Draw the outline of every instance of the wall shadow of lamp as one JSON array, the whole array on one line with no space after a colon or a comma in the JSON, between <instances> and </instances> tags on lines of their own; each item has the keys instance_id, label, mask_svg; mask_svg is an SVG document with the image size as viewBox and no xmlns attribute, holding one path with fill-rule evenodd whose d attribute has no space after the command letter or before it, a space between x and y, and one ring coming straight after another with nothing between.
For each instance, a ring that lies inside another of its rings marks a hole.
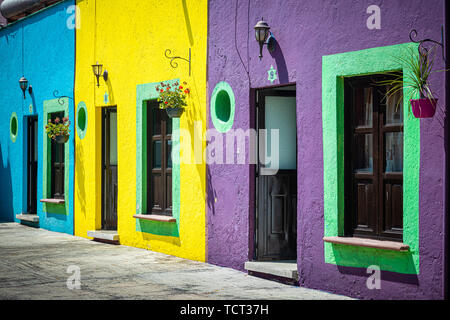
<instances>
[{"instance_id":1,"label":"wall shadow of lamp","mask_svg":"<svg viewBox=\"0 0 450 320\"><path fill-rule=\"evenodd\" d=\"M265 22L263 17L262 20L258 21L256 25L254 26L255 32L256 41L259 43L260 48L260 52L259 56L260 60L262 59L263 55L262 56L263 46L267 44L267 48L270 53L272 53L275 49L276 45L276 41L273 35L270 31L270 27L266 21Z\"/></svg>"},{"instance_id":2,"label":"wall shadow of lamp","mask_svg":"<svg viewBox=\"0 0 450 320\"><path fill-rule=\"evenodd\" d=\"M19 84L21 89L23 93L24 99L26 99L26 92L27 88L30 95L32 95L32 88L31 84L28 88L28 81L23 75L23 77L19 79Z\"/></svg>"},{"instance_id":3,"label":"wall shadow of lamp","mask_svg":"<svg viewBox=\"0 0 450 320\"><path fill-rule=\"evenodd\" d=\"M108 78L108 73L106 69L103 73L102 75L102 71L103 65L98 63L98 60L97 63L94 65L92 65L93 70L95 77L96 75L97 83L97 87L99 87L100 86L99 81L100 76L103 76L103 78L106 82Z\"/></svg>"}]
</instances>

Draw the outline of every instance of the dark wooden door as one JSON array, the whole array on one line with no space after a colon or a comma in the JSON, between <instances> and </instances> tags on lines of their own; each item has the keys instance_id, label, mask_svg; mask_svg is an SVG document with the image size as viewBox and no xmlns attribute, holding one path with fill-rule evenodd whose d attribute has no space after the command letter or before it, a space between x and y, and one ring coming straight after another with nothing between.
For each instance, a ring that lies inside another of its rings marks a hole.
<instances>
[{"instance_id":1,"label":"dark wooden door","mask_svg":"<svg viewBox=\"0 0 450 320\"><path fill-rule=\"evenodd\" d=\"M65 152L65 143L58 143L52 139L51 144L51 197L57 199L65 199L65 158L64 154ZM58 118L61 122L64 117L64 112L58 112L50 114L53 122Z\"/></svg>"},{"instance_id":2,"label":"dark wooden door","mask_svg":"<svg viewBox=\"0 0 450 320\"><path fill-rule=\"evenodd\" d=\"M386 77L372 76L351 78L345 81L345 208L345 229L347 235L385 240L402 240L403 222L403 110L402 96L400 92L389 98L384 97L389 87L378 85Z\"/></svg>"},{"instance_id":3,"label":"dark wooden door","mask_svg":"<svg viewBox=\"0 0 450 320\"><path fill-rule=\"evenodd\" d=\"M159 108L157 102L153 100L148 102L147 111L147 137L148 145L147 149L148 153L148 187L148 201L147 206L149 213L154 214L167 215L172 216L172 163L171 159L172 141L172 119L168 117L166 111Z\"/></svg>"},{"instance_id":4,"label":"dark wooden door","mask_svg":"<svg viewBox=\"0 0 450 320\"><path fill-rule=\"evenodd\" d=\"M38 154L37 150L38 146L37 138L38 120L37 115L32 117L28 117L27 124L27 137L28 141L27 152L27 210L28 214L37 214L37 176Z\"/></svg>"},{"instance_id":5,"label":"dark wooden door","mask_svg":"<svg viewBox=\"0 0 450 320\"><path fill-rule=\"evenodd\" d=\"M257 114L257 128L259 133L259 162L257 170L256 255L256 260L296 260L297 224L297 146L296 123L296 104L295 91L267 90L258 91ZM261 137L261 131L267 129L267 139ZM272 129L278 129L278 145L276 141L276 135ZM280 156L277 162L274 157L276 152Z\"/></svg>"},{"instance_id":6,"label":"dark wooden door","mask_svg":"<svg viewBox=\"0 0 450 320\"><path fill-rule=\"evenodd\" d=\"M108 108L103 108L102 113L103 113L102 154L102 165L103 163L102 178L103 189L102 192L102 229L107 230L117 230L117 201L118 189L117 170L118 166L117 151L117 112L116 107L112 107Z\"/></svg>"}]
</instances>

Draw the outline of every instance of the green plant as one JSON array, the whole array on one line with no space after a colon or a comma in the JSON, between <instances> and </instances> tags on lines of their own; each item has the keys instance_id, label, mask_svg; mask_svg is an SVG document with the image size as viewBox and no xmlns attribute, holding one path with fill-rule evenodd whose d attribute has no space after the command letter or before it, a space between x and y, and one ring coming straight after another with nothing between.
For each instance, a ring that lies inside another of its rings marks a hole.
<instances>
[{"instance_id":1,"label":"green plant","mask_svg":"<svg viewBox=\"0 0 450 320\"><path fill-rule=\"evenodd\" d=\"M174 108L183 108L187 106L186 99L190 92L190 88L186 87L187 83L183 82L184 87L177 82L171 85L170 84L161 82L156 88L159 94L157 101L159 102L159 109Z\"/></svg>"},{"instance_id":2,"label":"green plant","mask_svg":"<svg viewBox=\"0 0 450 320\"><path fill-rule=\"evenodd\" d=\"M399 63L405 66L405 74L401 71L392 71L384 73L385 75L390 76L390 79L378 81L377 84L383 86L388 86L389 88L386 93L386 96L390 97L394 96L398 92L402 93L405 88L410 90L408 100L412 99L417 96L428 99L432 101L436 100L429 84L429 77L434 72L444 71L443 70L433 71L435 52L433 48L420 50L418 55L414 48L410 48L406 56L398 56L393 58ZM396 110L402 101L403 99L399 99L396 106Z\"/></svg>"},{"instance_id":3,"label":"green plant","mask_svg":"<svg viewBox=\"0 0 450 320\"><path fill-rule=\"evenodd\" d=\"M47 124L45 127L46 132L49 138L53 140L55 140L57 136L68 136L70 135L70 131L69 126L70 126L70 122L68 117L64 117L61 123L61 119L57 116L53 122L50 118Z\"/></svg>"}]
</instances>

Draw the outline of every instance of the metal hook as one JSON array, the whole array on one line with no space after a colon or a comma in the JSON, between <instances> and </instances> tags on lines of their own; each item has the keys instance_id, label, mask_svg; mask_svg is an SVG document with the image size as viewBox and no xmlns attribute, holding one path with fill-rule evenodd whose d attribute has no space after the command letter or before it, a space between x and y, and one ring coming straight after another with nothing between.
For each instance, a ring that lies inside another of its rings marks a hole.
<instances>
[{"instance_id":1,"label":"metal hook","mask_svg":"<svg viewBox=\"0 0 450 320\"><path fill-rule=\"evenodd\" d=\"M429 51L424 45L424 43L429 42L433 43L433 44L441 46L442 50L442 56L445 63L446 61L445 51L444 42L444 30L442 25L441 27L441 42L436 41L431 39L415 40L418 34L417 30L413 29L410 32L409 37L412 42L417 43L419 44L418 49L419 53L421 56L428 55Z\"/></svg>"},{"instance_id":2,"label":"metal hook","mask_svg":"<svg viewBox=\"0 0 450 320\"><path fill-rule=\"evenodd\" d=\"M191 48L189 48L189 59L188 59L178 56L171 57L170 54L171 54L171 50L170 49L166 49L165 52L165 57L168 59L170 59L170 64L172 68L176 68L178 67L178 63L175 61L173 60L180 59L181 59L189 63L189 77L191 74Z\"/></svg>"}]
</instances>

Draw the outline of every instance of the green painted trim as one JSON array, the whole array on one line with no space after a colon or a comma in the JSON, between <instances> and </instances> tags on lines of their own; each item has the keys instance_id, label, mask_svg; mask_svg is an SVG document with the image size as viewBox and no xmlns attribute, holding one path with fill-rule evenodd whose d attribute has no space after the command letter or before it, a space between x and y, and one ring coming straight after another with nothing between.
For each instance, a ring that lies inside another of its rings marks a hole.
<instances>
[{"instance_id":1,"label":"green painted trim","mask_svg":"<svg viewBox=\"0 0 450 320\"><path fill-rule=\"evenodd\" d=\"M224 133L228 131L232 128L234 122L235 112L235 98L234 93L230 85L227 82L223 81L218 83L217 83L213 91L211 99L210 110L211 117L213 124L217 131ZM226 122L219 119L217 113L216 104L219 94L224 94L222 93L227 93L230 103L230 113L229 118Z\"/></svg>"},{"instance_id":2,"label":"green painted trim","mask_svg":"<svg viewBox=\"0 0 450 320\"><path fill-rule=\"evenodd\" d=\"M158 98L158 93L156 89L160 82L143 84L137 86L136 119L136 210L136 214L147 214L147 138L146 134L147 130L147 122L142 120L147 118L147 114L146 101ZM180 213L180 163L179 159L172 159L172 209L173 217L177 219L177 223L169 223L165 222L136 219L136 231L158 235L179 237ZM173 154L179 155L179 142L180 118L172 118L172 142ZM163 81L172 85L176 82L179 82L179 79Z\"/></svg>"},{"instance_id":3,"label":"green painted trim","mask_svg":"<svg viewBox=\"0 0 450 320\"><path fill-rule=\"evenodd\" d=\"M43 104L43 135L43 196L46 198L50 198L51 186L51 140L45 131L45 126L48 122L49 114L57 112L64 112L65 117L69 116L69 98L61 98L59 99L45 100ZM65 196L65 201L64 205L59 205L43 203L43 211L47 213L56 213L69 215L69 173L69 154L70 148L67 141L64 152L65 170L64 180ZM55 210L55 206L61 207ZM60 209L64 206L65 210ZM62 104L59 104L61 100Z\"/></svg>"},{"instance_id":4,"label":"green painted trim","mask_svg":"<svg viewBox=\"0 0 450 320\"><path fill-rule=\"evenodd\" d=\"M88 124L88 111L86 105L82 100L78 105L76 115L76 130L78 135L80 139L83 139L85 136L87 130ZM83 109L85 113L85 122L84 129L79 126L79 117L80 113Z\"/></svg>"},{"instance_id":5,"label":"green painted trim","mask_svg":"<svg viewBox=\"0 0 450 320\"><path fill-rule=\"evenodd\" d=\"M359 51L323 56L322 63L322 110L323 142L324 182L324 236L342 236L344 232L344 103L344 77L378 73L394 70L403 70L404 76L409 72L405 65L400 64L396 57L409 53L411 49L416 50L418 44L410 43L368 49ZM419 274L419 179L420 157L420 121L412 116L409 112L409 100L404 98L404 136L403 209L403 222L404 226L403 237L403 242L410 246L410 252L405 253L385 250L344 245L324 243L324 250L325 262L336 265L365 268L371 265L378 265L383 270L408 274ZM403 94L407 98L410 94L410 89L405 88Z\"/></svg>"},{"instance_id":6,"label":"green painted trim","mask_svg":"<svg viewBox=\"0 0 450 320\"><path fill-rule=\"evenodd\" d=\"M15 143L18 135L19 129L19 123L17 115L14 111L11 115L10 120L10 137L12 142ZM14 133L13 135L13 121L15 121L16 131L15 135Z\"/></svg>"}]
</instances>

